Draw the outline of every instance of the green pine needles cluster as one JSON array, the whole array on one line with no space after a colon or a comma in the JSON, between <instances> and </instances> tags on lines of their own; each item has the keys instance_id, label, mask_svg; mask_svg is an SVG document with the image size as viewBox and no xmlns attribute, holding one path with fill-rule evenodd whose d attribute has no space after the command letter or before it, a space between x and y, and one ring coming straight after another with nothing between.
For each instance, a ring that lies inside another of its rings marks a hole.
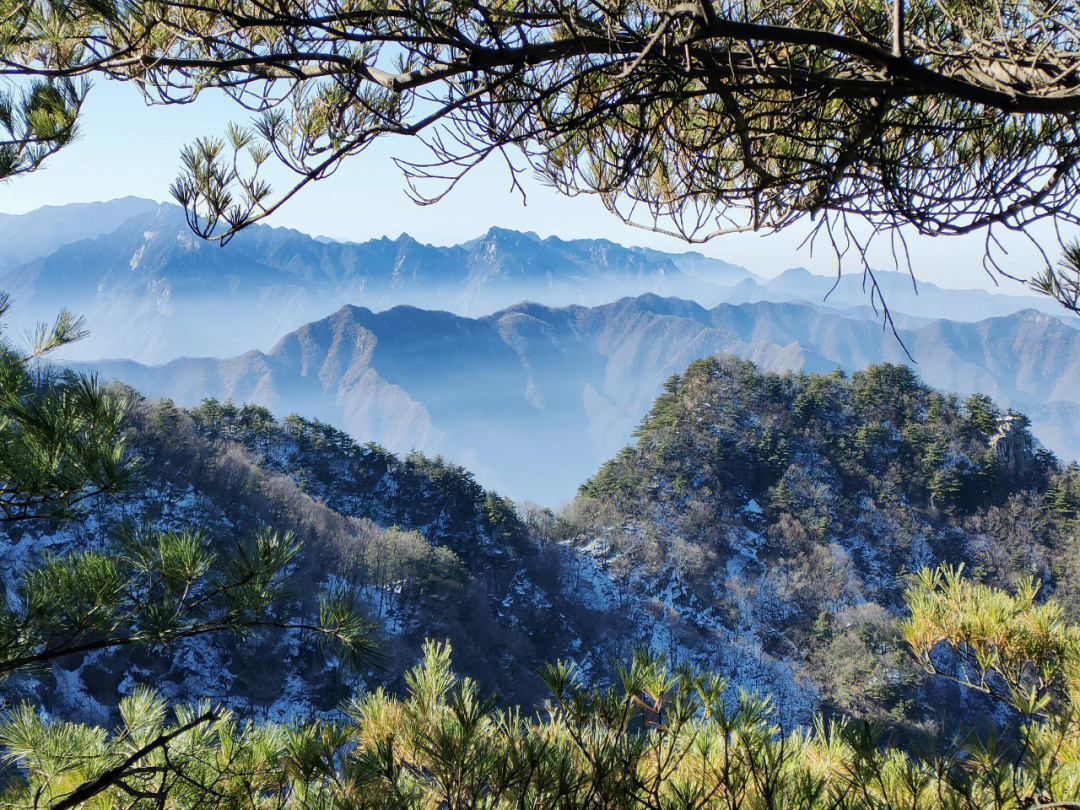
<instances>
[{"instance_id":1,"label":"green pine needles cluster","mask_svg":"<svg viewBox=\"0 0 1080 810\"><path fill-rule=\"evenodd\" d=\"M296 617L298 606L290 602L289 574L302 550L291 534L265 528L252 535L214 543L197 530L166 531L123 524L88 548L59 555L43 554L15 575L13 587L0 590L0 683L32 676L54 663L109 649L135 647L166 653L174 642L202 635L227 633L242 635L258 631L300 631L346 666L358 666L376 655L371 628L347 592L337 589L322 594L310 617ZM54 373L40 359L84 335L81 322L65 312L52 325L39 328L23 349L6 340L0 346L0 519L9 522L78 520L93 499L130 487L138 480L139 464L125 442L129 395L72 372ZM115 740L102 730L53 720L32 704L5 705L0 736L0 807L21 806L20 792L35 784L35 772L46 776L33 790L30 806L57 808L100 806L106 790L151 772L150 756L181 756L200 734L222 739L214 724L226 717L222 709L208 705L193 710L175 709L176 725L167 725L163 701L143 690L137 692L119 708L128 733ZM8 310L9 300L0 296L0 316Z\"/></svg>"},{"instance_id":2,"label":"green pine needles cluster","mask_svg":"<svg viewBox=\"0 0 1080 810\"><path fill-rule=\"evenodd\" d=\"M10 309L10 298L0 292L0 522L13 522L33 518L60 518L72 516L82 502L94 496L122 489L131 481L135 466L125 450L122 429L128 406L124 397L104 389L94 378L52 371L39 362L44 356L85 336L83 322L65 311L50 325L43 324L28 337L27 345L17 345L4 337L2 321Z\"/></svg>"},{"instance_id":3,"label":"green pine needles cluster","mask_svg":"<svg viewBox=\"0 0 1080 810\"><path fill-rule=\"evenodd\" d=\"M935 757L917 756L892 745L875 726L837 721L806 729L782 730L769 700L746 694L730 695L721 678L640 654L619 671L619 682L611 688L587 687L572 664L558 663L544 671L551 697L536 714L496 709L471 681L453 676L449 647L429 643L401 698L378 691L359 695L343 707L340 721L289 725L258 725L202 705L169 709L161 699L141 689L121 705L122 723L112 731L43 720L25 707L9 714L0 729L0 743L21 772L2 799L11 808L202 808L447 808L560 808L828 810L874 808L1035 809L1073 805L1080 786L1080 740L1076 715L1077 627L1042 622L1055 608L1032 608L1029 591L1015 597L968 587L952 571L927 575L914 583L908 639L917 655L931 659L940 638L960 646L993 622L1002 633L975 653L985 665L978 677L1010 684L1003 698L1023 722L1011 741L963 739ZM1041 680L1042 655L1056 656L1061 679ZM1034 681L1030 691L1013 683L1015 674ZM949 602L944 619L934 607L939 599ZM1003 610L985 618L988 602Z\"/></svg>"},{"instance_id":4,"label":"green pine needles cluster","mask_svg":"<svg viewBox=\"0 0 1080 810\"><path fill-rule=\"evenodd\" d=\"M40 667L60 658L110 648L136 646L161 649L178 640L216 632L247 634L260 627L312 632L351 665L374 652L368 623L360 619L346 592L324 593L318 605L318 621L295 621L280 610L288 601L288 570L301 548L289 533L281 534L268 529L241 539L222 553L214 550L206 537L195 531L156 531L121 526L103 549L52 556L24 572L9 603L0 609L0 679L8 674Z\"/></svg>"}]
</instances>

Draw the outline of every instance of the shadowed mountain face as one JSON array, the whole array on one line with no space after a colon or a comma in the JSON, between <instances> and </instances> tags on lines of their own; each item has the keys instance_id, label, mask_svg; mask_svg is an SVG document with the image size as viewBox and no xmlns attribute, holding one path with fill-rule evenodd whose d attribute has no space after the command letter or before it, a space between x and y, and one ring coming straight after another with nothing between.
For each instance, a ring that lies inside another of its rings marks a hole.
<instances>
[{"instance_id":1,"label":"shadowed mountain face","mask_svg":"<svg viewBox=\"0 0 1080 810\"><path fill-rule=\"evenodd\" d=\"M797 268L767 282L739 266L695 253L671 254L649 249L625 247L603 240L540 239L536 234L494 229L477 239L450 247L426 246L406 235L357 244L318 239L289 229L260 226L245 230L222 249L194 237L179 207L130 198L106 203L44 208L22 216L0 217L0 286L16 299L12 326L19 329L53 317L61 306L87 316L91 337L71 349L71 359L127 358L153 364L184 356L226 356L253 348L268 350L281 335L349 303L375 311L406 304L476 317L528 300L551 306L604 304L620 298L650 293L692 300L702 305L798 301L845 312L849 317L881 321L861 275L845 276L840 282ZM908 275L878 272L877 279L898 325L909 328L937 316L968 322L1036 307L1059 315L1054 303L1033 297L1013 297L972 290L946 290L923 283L916 294Z\"/></svg>"},{"instance_id":2,"label":"shadowed mountain face","mask_svg":"<svg viewBox=\"0 0 1080 810\"><path fill-rule=\"evenodd\" d=\"M101 203L79 203L60 206L46 206L22 215L0 215L0 271L7 271L35 258L50 254L63 245L95 238L115 230L119 224L135 217L150 218L158 208L158 203L132 196Z\"/></svg>"},{"instance_id":3,"label":"shadowed mountain face","mask_svg":"<svg viewBox=\"0 0 1080 810\"><path fill-rule=\"evenodd\" d=\"M350 306L286 335L267 353L253 351L227 360L182 358L157 367L126 361L102 361L91 365L105 376L122 379L148 396L173 398L178 404L195 405L204 397L257 402L282 415L292 411L334 424L362 441L376 440L399 452L414 448L444 455L472 469L482 483L515 498L550 504L572 497L575 486L626 442L665 380L695 359L721 351L740 355L768 370L851 371L879 361L905 362L903 347L878 322L793 303L722 304L708 310L692 302L647 295L593 308L520 305L477 319L402 306L381 312ZM900 334L926 383L959 393L984 392L1032 417L1034 434L1059 455L1072 459L1080 453L1080 331L1044 314L1028 311L972 323L937 321L901 329Z\"/></svg>"}]
</instances>

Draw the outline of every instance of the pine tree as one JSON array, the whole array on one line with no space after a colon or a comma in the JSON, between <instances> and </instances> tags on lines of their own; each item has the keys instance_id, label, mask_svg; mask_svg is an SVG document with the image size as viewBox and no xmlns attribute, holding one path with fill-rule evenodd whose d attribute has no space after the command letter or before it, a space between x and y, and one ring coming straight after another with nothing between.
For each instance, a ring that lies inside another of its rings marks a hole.
<instances>
[{"instance_id":1,"label":"pine tree","mask_svg":"<svg viewBox=\"0 0 1080 810\"><path fill-rule=\"evenodd\" d=\"M1065 472L1047 491L1047 497L1051 508L1058 518L1066 522L1076 521L1080 516L1080 472L1074 462Z\"/></svg>"},{"instance_id":2,"label":"pine tree","mask_svg":"<svg viewBox=\"0 0 1080 810\"><path fill-rule=\"evenodd\" d=\"M64 310L52 325L41 325L32 336L30 346L18 347L0 334L0 523L46 518L61 519L75 516L83 503L98 495L119 492L131 483L136 467L124 448L123 426L129 403L123 395L106 389L95 378L55 371L41 362L48 354L85 336L84 322ZM0 292L0 321L9 313L10 299Z\"/></svg>"},{"instance_id":3,"label":"pine tree","mask_svg":"<svg viewBox=\"0 0 1080 810\"><path fill-rule=\"evenodd\" d=\"M107 649L141 647L161 651L177 640L212 633L245 634L260 628L298 629L312 633L347 665L356 665L373 654L371 629L345 591L324 593L315 618L294 620L279 615L287 580L287 566L302 550L292 536L265 529L217 550L197 531L164 532L125 526L93 547L57 556L45 555L16 576L15 587L0 604L0 680L46 667L59 658ZM138 464L123 441L129 399L91 378L38 366L41 357L83 336L82 322L64 311L51 327L41 327L25 351L0 341L0 517L4 522L78 520L80 507L92 499L111 495L137 482ZM126 729L111 738L101 730L45 721L34 705L19 705L0 720L0 762L15 762L20 770L0 775L0 807L20 806L23 791L30 791L29 805L60 810L94 804L111 789L131 790L128 780L149 772L183 775L188 793L204 801L213 794L196 788L194 756L209 739L221 745L229 715L210 705L174 709L175 720L166 723L167 706L147 691L139 691L119 707ZM237 738L241 757L252 757L265 732L253 730ZM175 406L163 401L153 417L167 421L175 415ZM35 768L48 771L47 784L35 780ZM0 315L8 311L9 299L0 294Z\"/></svg>"},{"instance_id":4,"label":"pine tree","mask_svg":"<svg viewBox=\"0 0 1080 810\"><path fill-rule=\"evenodd\" d=\"M993 436L997 429L1000 412L988 396L981 394L974 394L966 400L965 405L968 415L968 423L976 430L987 437Z\"/></svg>"},{"instance_id":5,"label":"pine tree","mask_svg":"<svg viewBox=\"0 0 1080 810\"><path fill-rule=\"evenodd\" d=\"M541 672L551 697L535 715L502 710L471 681L454 675L449 646L427 643L420 663L405 676L402 696L374 690L347 703L342 721L287 726L240 724L228 715L200 722L211 710L204 705L169 714L163 701L142 690L125 701L122 726L113 733L50 721L22 709L0 725L0 740L25 775L0 796L5 808L68 810L92 800L95 808L271 808L287 810L442 808L449 810L552 808L567 810L869 810L896 807L924 810L1041 810L1074 808L1080 779L1080 628L1063 621L1058 604L1038 602L1035 585L1025 584L1012 594L968 582L955 568L926 571L914 578L906 596L910 614L901 631L917 660L940 678L959 678L965 687L991 695L1022 719L1013 737L961 738L937 753L917 755L896 746L875 726L838 719L791 733L781 729L771 701L745 692L732 696L722 678L690 667L670 667L662 658L641 651L625 663L612 687L589 685L573 662L557 662ZM86 776L101 772L100 762L137 755L145 767L104 785ZM54 752L78 745L83 754L76 764L58 768ZM179 758L170 745L182 737L185 746Z\"/></svg>"}]
</instances>

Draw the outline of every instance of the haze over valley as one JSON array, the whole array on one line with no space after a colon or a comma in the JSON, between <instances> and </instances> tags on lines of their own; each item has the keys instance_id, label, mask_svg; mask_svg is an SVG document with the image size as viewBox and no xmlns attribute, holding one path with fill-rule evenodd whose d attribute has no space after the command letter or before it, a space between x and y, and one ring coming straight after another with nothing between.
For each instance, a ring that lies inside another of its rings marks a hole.
<instances>
[{"instance_id":1,"label":"haze over valley","mask_svg":"<svg viewBox=\"0 0 1080 810\"><path fill-rule=\"evenodd\" d=\"M570 499L582 481L626 443L666 379L700 356L730 352L774 371L853 371L879 361L910 363L927 383L965 396L979 391L1030 416L1034 434L1062 459L1080 458L1080 333L1078 321L1049 300L914 284L896 271L875 273L898 334L882 323L880 301L860 273L831 279L796 268L770 279L699 253L669 254L602 241L565 241L498 229L454 248L423 245L405 236L356 244L316 239L285 229L256 226L222 249L195 238L178 207L132 198L106 203L46 209L0 221L0 283L18 303L14 324L24 327L69 305L86 316L91 335L64 352L107 378L118 378L145 394L194 407L205 397L263 404L281 417L295 411L402 453L415 449L443 456L473 471L482 483L516 499L554 505Z\"/></svg>"},{"instance_id":2,"label":"haze over valley","mask_svg":"<svg viewBox=\"0 0 1080 810\"><path fill-rule=\"evenodd\" d=\"M803 303L721 304L710 310L691 302L648 295L591 308L553 308L527 303L476 319L404 306L379 313L351 306L284 336L268 353L253 351L228 359L183 358L155 367L117 360L86 364L104 377L120 379L150 397L167 397L184 406L195 406L205 397L261 404L278 414L303 413L401 453L414 449L444 456L474 472L481 483L515 499L555 505L572 497L579 483L627 442L665 380L697 358L729 352L773 371L853 371L881 361L905 363L904 345L920 362L914 367L926 382L965 395L979 391L1030 416L1033 433L1064 459L1080 458L1080 330L1033 310L969 323L938 321L899 330L904 347L876 321L861 317L841 317Z\"/></svg>"}]
</instances>

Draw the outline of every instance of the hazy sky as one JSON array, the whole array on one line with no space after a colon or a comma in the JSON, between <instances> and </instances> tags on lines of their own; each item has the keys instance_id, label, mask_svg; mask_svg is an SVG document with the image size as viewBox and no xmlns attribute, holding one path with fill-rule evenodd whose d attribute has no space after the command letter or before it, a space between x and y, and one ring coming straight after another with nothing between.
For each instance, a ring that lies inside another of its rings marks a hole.
<instances>
[{"instance_id":1,"label":"hazy sky","mask_svg":"<svg viewBox=\"0 0 1080 810\"><path fill-rule=\"evenodd\" d=\"M590 237L675 251L687 249L684 242L624 225L605 211L599 201L591 197L566 198L532 180L526 181L527 203L510 191L507 170L495 163L480 168L440 204L419 208L405 197L403 179L389 157L416 155L415 144L385 141L347 162L333 177L309 186L270 221L308 233L355 241L405 232L422 241L446 245L474 238L493 225L567 238ZM0 213L21 213L40 206L109 199L131 194L165 201L176 174L180 147L200 135L219 135L227 122L244 112L223 98L207 96L191 106L147 107L133 86L101 81L89 94L80 140L49 160L45 169L5 185L0 193ZM722 237L692 249L742 265L767 277L798 264L823 273L835 272L835 258L823 244L812 255L797 232L769 235L741 234ZM915 277L945 286L995 288L981 265L983 238L908 238ZM1023 277L1038 269L1040 260L1024 238L1012 237L1005 269ZM887 243L882 239L871 252L872 265L892 269ZM1003 280L999 291L1023 292L1021 285Z\"/></svg>"}]
</instances>

